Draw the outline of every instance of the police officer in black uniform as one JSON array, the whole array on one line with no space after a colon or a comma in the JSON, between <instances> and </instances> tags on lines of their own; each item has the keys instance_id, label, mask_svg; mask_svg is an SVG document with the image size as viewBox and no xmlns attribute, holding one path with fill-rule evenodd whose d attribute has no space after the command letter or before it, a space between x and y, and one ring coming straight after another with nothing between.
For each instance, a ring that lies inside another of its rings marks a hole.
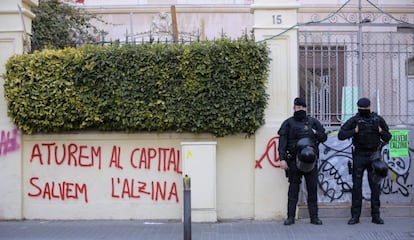
<instances>
[{"instance_id":1,"label":"police officer in black uniform","mask_svg":"<svg viewBox=\"0 0 414 240\"><path fill-rule=\"evenodd\" d=\"M380 156L381 146L389 141L392 137L389 131L389 127L383 118L370 110L370 100L367 98L360 98L357 103L358 109L358 113L345 122L338 133L338 139L341 140L352 138L353 148L353 158L352 179L353 183L352 196L351 218L347 223L351 225L358 223L360 218L362 203L362 183L364 172L366 169L368 173L368 180L371 191L371 210L372 222L376 224L384 224L383 220L380 216L380 183L374 180L373 156Z\"/></svg>"},{"instance_id":2,"label":"police officer in black uniform","mask_svg":"<svg viewBox=\"0 0 414 240\"><path fill-rule=\"evenodd\" d=\"M307 202L311 224L320 225L323 223L318 216L317 193L318 171L317 167L318 151L318 144L327 140L327 136L323 127L317 119L307 116L306 111L306 101L302 98L296 98L294 101L294 112L293 116L285 120L278 131L279 139L278 151L280 159L280 167L286 170L286 174L289 182L288 199L287 214L287 218L284 222L284 225L291 225L295 223L295 215L298 199L299 189L303 175L305 179L307 191ZM298 148L298 142L305 147ZM299 157L305 154L303 159Z\"/></svg>"}]
</instances>

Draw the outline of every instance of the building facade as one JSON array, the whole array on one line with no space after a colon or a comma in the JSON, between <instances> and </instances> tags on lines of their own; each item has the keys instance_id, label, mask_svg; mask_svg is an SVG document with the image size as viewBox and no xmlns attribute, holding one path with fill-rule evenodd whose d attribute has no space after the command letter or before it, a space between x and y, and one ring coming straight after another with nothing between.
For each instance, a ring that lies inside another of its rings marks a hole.
<instances>
[{"instance_id":1,"label":"building facade","mask_svg":"<svg viewBox=\"0 0 414 240\"><path fill-rule=\"evenodd\" d=\"M170 133L156 134L135 134L88 132L72 134L48 134L24 135L8 122L6 104L2 100L2 151L0 157L2 184L6 196L0 200L0 219L181 219L183 202L183 178L186 174L192 179L193 221L216 221L220 219L277 219L285 217L287 202L287 179L278 165L277 145L278 141L277 131L283 120L292 114L293 99L299 95L307 98L309 114L319 118L330 132L328 141L321 146L319 165L319 199L322 217L339 214L328 209L343 209L342 217L349 217L350 189L353 184L347 168L347 162L351 157L349 141L337 141L336 135L339 125L355 112L355 100L362 95L372 98L374 110L383 115L396 133L408 134L407 144L413 142L414 110L413 86L414 76L414 31L414 2L410 0L389 1L343 0L296 1L290 0L210 0L201 4L192 0L136 0L114 1L86 0L69 2L102 17L106 24L98 23L108 33L101 36L102 41L134 42L173 41L176 26L179 41L201 41L225 36L235 38L252 33L257 41L267 41L272 59L268 82L269 103L266 112L266 122L253 137L231 136L216 138L210 135L199 135ZM382 183L383 212L387 215L414 215L413 171L411 165L414 149L411 143L405 154L393 155L389 146L383 149L383 156L390 168L390 175ZM2 53L3 63L14 53L23 53L25 35L31 24L25 22L17 27L17 38L7 37L14 30L5 25L0 27L1 39L9 53ZM9 20L22 14L30 23L30 9L37 1L8 0L9 4L1 7L0 17ZM366 182L364 187L365 207L369 202L369 189ZM299 216L306 217L299 207ZM23 10L15 9L19 3ZM302 198L307 195L303 189Z\"/></svg>"}]
</instances>

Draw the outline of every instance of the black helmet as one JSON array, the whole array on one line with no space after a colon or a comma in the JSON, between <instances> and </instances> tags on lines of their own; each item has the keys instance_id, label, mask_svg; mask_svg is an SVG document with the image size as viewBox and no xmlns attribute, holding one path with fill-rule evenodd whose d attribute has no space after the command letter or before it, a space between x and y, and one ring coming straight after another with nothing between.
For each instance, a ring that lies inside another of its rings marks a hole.
<instances>
[{"instance_id":1,"label":"black helmet","mask_svg":"<svg viewBox=\"0 0 414 240\"><path fill-rule=\"evenodd\" d=\"M314 148L311 146L305 146L298 154L299 159L301 162L310 163L316 162L315 161L316 156Z\"/></svg>"},{"instance_id":2,"label":"black helmet","mask_svg":"<svg viewBox=\"0 0 414 240\"><path fill-rule=\"evenodd\" d=\"M372 180L377 184L381 182L381 180L388 176L388 167L386 163L382 160L381 159L377 159L373 161L371 165L372 169L371 176L372 176Z\"/></svg>"},{"instance_id":3,"label":"black helmet","mask_svg":"<svg viewBox=\"0 0 414 240\"><path fill-rule=\"evenodd\" d=\"M312 140L308 138L303 138L298 141L297 145L296 160L296 164L298 169L304 172L309 172L314 168L316 164L317 152Z\"/></svg>"}]
</instances>

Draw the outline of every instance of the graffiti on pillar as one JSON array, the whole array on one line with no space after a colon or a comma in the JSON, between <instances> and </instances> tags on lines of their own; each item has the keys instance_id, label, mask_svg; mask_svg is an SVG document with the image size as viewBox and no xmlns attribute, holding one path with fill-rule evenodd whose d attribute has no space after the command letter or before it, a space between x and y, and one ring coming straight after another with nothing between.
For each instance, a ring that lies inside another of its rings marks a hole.
<instances>
[{"instance_id":1,"label":"graffiti on pillar","mask_svg":"<svg viewBox=\"0 0 414 240\"><path fill-rule=\"evenodd\" d=\"M279 136L275 136L270 139L267 144L266 148L264 152L256 162L255 167L257 169L262 169L263 167L263 160L264 162L265 163L269 163L270 166L276 168L280 168L279 161L280 161L279 157L277 153L277 148L278 144Z\"/></svg>"},{"instance_id":2,"label":"graffiti on pillar","mask_svg":"<svg viewBox=\"0 0 414 240\"><path fill-rule=\"evenodd\" d=\"M15 128L11 130L3 130L1 131L0 142L0 157L5 156L10 153L17 151L20 149L20 137L19 130Z\"/></svg>"},{"instance_id":3,"label":"graffiti on pillar","mask_svg":"<svg viewBox=\"0 0 414 240\"><path fill-rule=\"evenodd\" d=\"M58 144L54 142L34 143L27 159L29 171L27 178L28 191L25 195L32 199L38 199L50 201L80 201L89 204L92 192L105 192L108 199L119 200L143 200L156 202L161 201L179 203L179 196L177 186L174 176L181 177L181 167L180 150L173 147L136 147L131 150L114 145L110 148L85 144L69 143ZM77 177L71 176L69 172L76 172ZM166 178L166 174L174 177ZM55 173L60 171L61 175Z\"/></svg>"}]
</instances>

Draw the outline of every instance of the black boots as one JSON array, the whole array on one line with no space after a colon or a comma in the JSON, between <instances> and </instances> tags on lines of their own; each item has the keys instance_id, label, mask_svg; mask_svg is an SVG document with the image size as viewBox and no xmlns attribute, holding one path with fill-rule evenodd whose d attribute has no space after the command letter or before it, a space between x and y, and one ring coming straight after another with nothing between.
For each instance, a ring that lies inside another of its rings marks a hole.
<instances>
[{"instance_id":1,"label":"black boots","mask_svg":"<svg viewBox=\"0 0 414 240\"><path fill-rule=\"evenodd\" d=\"M317 217L313 217L313 219L312 217L310 223L316 225L322 225L323 224L321 220Z\"/></svg>"},{"instance_id":2,"label":"black boots","mask_svg":"<svg viewBox=\"0 0 414 240\"><path fill-rule=\"evenodd\" d=\"M384 224L384 222L382 218L378 216L373 216L372 219L372 223L379 224ZM352 217L348 222L349 225L353 225L359 223L359 218L357 217Z\"/></svg>"},{"instance_id":3,"label":"black boots","mask_svg":"<svg viewBox=\"0 0 414 240\"><path fill-rule=\"evenodd\" d=\"M373 216L372 219L372 223L379 224L384 224L384 222L382 218L378 216Z\"/></svg>"},{"instance_id":4,"label":"black boots","mask_svg":"<svg viewBox=\"0 0 414 240\"><path fill-rule=\"evenodd\" d=\"M353 225L359 223L359 218L357 217L352 217L348 222L349 225Z\"/></svg>"},{"instance_id":5,"label":"black boots","mask_svg":"<svg viewBox=\"0 0 414 240\"><path fill-rule=\"evenodd\" d=\"M310 223L316 225L321 225L323 224L321 220L317 217L313 217L312 219L311 217ZM289 217L284 221L284 225L291 225L295 223L295 218L293 217Z\"/></svg>"},{"instance_id":6,"label":"black boots","mask_svg":"<svg viewBox=\"0 0 414 240\"><path fill-rule=\"evenodd\" d=\"M291 225L295 223L295 221L294 217L289 217L284 221L284 225Z\"/></svg>"}]
</instances>

